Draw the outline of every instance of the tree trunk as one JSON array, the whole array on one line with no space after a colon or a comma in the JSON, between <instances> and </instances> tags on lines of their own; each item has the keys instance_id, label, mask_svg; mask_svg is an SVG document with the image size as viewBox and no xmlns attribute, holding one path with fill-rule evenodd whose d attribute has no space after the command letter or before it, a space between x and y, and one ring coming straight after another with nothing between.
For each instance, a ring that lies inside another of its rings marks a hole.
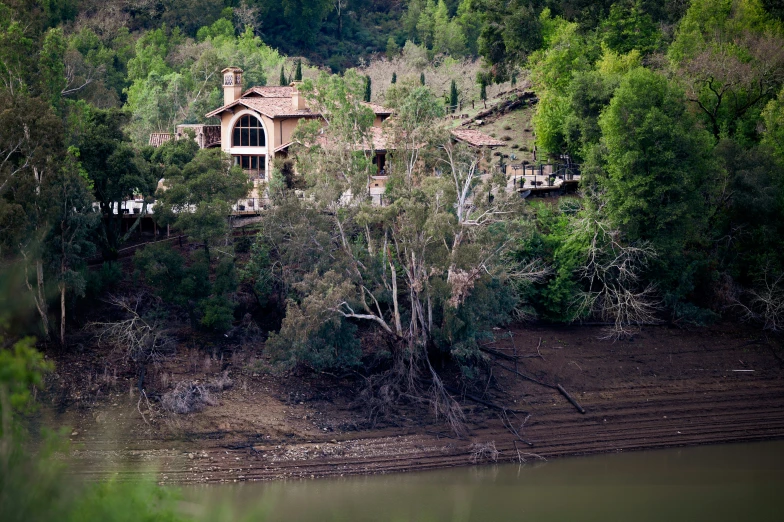
<instances>
[{"instance_id":1,"label":"tree trunk","mask_svg":"<svg viewBox=\"0 0 784 522\"><path fill-rule=\"evenodd\" d=\"M45 297L44 289L44 285L43 262L39 260L40 261L36 261L37 285L37 290L34 296L37 308L41 317L45 340L49 338L49 332L48 309Z\"/></svg>"},{"instance_id":2,"label":"tree trunk","mask_svg":"<svg viewBox=\"0 0 784 522\"><path fill-rule=\"evenodd\" d=\"M61 309L60 326L60 343L62 348L65 348L65 332L66 310L66 286L64 282L61 282L59 286L60 286L60 305Z\"/></svg>"},{"instance_id":3,"label":"tree trunk","mask_svg":"<svg viewBox=\"0 0 784 522\"><path fill-rule=\"evenodd\" d=\"M393 264L390 260L391 277L392 287L392 292L394 313L394 317L396 333L399 337L402 337L402 327L400 314L398 300L397 283L396 272Z\"/></svg>"}]
</instances>

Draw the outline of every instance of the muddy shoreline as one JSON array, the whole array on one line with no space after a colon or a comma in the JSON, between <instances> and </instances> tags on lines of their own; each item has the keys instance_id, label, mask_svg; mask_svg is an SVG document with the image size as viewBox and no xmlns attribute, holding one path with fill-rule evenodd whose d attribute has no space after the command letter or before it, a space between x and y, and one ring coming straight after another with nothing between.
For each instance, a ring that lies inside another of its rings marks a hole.
<instances>
[{"instance_id":1,"label":"muddy shoreline","mask_svg":"<svg viewBox=\"0 0 784 522\"><path fill-rule=\"evenodd\" d=\"M503 360L493 366L493 376L481 399L520 413L504 413L469 399L462 400L470 433L458 439L422 408L409 407L374 427L354 405L352 385L331 376L320 378L303 375L273 376L254 372L244 360L189 366L186 353L159 372L167 382L189 375L207 379L210 372L228 372L235 384L219 397L219 403L193 415L141 418L146 408L124 380L94 400L72 400L64 407L52 397L44 416L46 424L71 427L72 455L76 473L96 480L118 473L124 479L155 471L161 484L210 483L373 474L424 470L492 462L503 462L692 445L784 439L784 369L781 340L738 325L727 324L707 329L647 328L630 341L607 342L596 327L516 327L498 332L493 351L531 356L518 360L518 370L544 381L561 384L587 411L582 415L558 391L523 380L507 370L515 363ZM65 358L57 361L59 367L77 364Z\"/></svg>"}]
</instances>

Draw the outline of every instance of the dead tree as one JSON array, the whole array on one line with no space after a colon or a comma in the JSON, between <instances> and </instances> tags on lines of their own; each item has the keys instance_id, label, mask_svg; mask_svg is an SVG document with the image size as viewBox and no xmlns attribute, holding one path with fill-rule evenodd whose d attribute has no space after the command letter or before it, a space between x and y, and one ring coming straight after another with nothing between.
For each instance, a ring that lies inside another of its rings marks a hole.
<instances>
[{"instance_id":1,"label":"dead tree","mask_svg":"<svg viewBox=\"0 0 784 522\"><path fill-rule=\"evenodd\" d=\"M164 328L159 318L151 319L142 315L141 309L144 303L144 294L139 294L134 297L126 297L110 296L107 302L121 311L125 318L118 321L108 322L93 322L87 326L95 332L96 338L99 344L108 345L121 352L124 359L135 363L139 369L138 389L143 390L147 364L160 360L174 350L173 341Z\"/></svg>"},{"instance_id":2,"label":"dead tree","mask_svg":"<svg viewBox=\"0 0 784 522\"><path fill-rule=\"evenodd\" d=\"M591 315L602 321L611 323L604 338L625 338L636 332L640 325L657 323L656 313L660 308L660 301L657 296L655 285L642 283L641 276L651 259L656 257L656 252L647 242L634 245L622 243L619 231L611 228L607 223L592 217L585 217L576 223L576 234L586 236L588 244L584 265L577 271L587 288L581 293L576 303L579 316Z\"/></svg>"}]
</instances>

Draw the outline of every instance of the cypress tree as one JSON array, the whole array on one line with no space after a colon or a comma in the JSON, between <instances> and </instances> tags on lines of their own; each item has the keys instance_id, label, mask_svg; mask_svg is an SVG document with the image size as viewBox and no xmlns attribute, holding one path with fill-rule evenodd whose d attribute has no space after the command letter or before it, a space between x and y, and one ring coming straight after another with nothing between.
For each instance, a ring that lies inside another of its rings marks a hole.
<instances>
[{"instance_id":1,"label":"cypress tree","mask_svg":"<svg viewBox=\"0 0 784 522\"><path fill-rule=\"evenodd\" d=\"M483 102L487 99L486 87L486 83L484 78L483 77L480 81L480 98Z\"/></svg>"},{"instance_id":2,"label":"cypress tree","mask_svg":"<svg viewBox=\"0 0 784 522\"><path fill-rule=\"evenodd\" d=\"M511 74L511 86L514 87L516 86L517 82L517 74L516 72Z\"/></svg>"},{"instance_id":3,"label":"cypress tree","mask_svg":"<svg viewBox=\"0 0 784 522\"><path fill-rule=\"evenodd\" d=\"M295 72L294 81L301 81L302 79L302 74L301 59L297 61L296 71Z\"/></svg>"},{"instance_id":4,"label":"cypress tree","mask_svg":"<svg viewBox=\"0 0 784 522\"><path fill-rule=\"evenodd\" d=\"M393 72L391 83L394 84L396 84L397 79L396 72Z\"/></svg>"},{"instance_id":5,"label":"cypress tree","mask_svg":"<svg viewBox=\"0 0 784 522\"><path fill-rule=\"evenodd\" d=\"M366 102L370 102L371 98L371 80L369 76L365 76L365 84L364 101Z\"/></svg>"},{"instance_id":6,"label":"cypress tree","mask_svg":"<svg viewBox=\"0 0 784 522\"><path fill-rule=\"evenodd\" d=\"M284 66L282 64L280 72L279 84L282 86L286 85L286 78L284 70Z\"/></svg>"},{"instance_id":7,"label":"cypress tree","mask_svg":"<svg viewBox=\"0 0 784 522\"><path fill-rule=\"evenodd\" d=\"M420 75L420 83L421 85L425 85L425 76L423 71Z\"/></svg>"},{"instance_id":8,"label":"cypress tree","mask_svg":"<svg viewBox=\"0 0 784 522\"><path fill-rule=\"evenodd\" d=\"M458 105L458 93L455 80L452 79L450 89L450 112L456 112Z\"/></svg>"}]
</instances>

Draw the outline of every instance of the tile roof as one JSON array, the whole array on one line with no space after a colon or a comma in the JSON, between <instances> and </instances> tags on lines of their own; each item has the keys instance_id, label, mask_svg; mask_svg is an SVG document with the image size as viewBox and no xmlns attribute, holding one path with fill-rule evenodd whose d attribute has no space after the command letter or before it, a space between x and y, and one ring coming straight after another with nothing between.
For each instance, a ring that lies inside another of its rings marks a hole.
<instances>
[{"instance_id":1,"label":"tile roof","mask_svg":"<svg viewBox=\"0 0 784 522\"><path fill-rule=\"evenodd\" d=\"M390 115L393 113L392 109L387 108L381 105L369 102L362 102L362 104L372 109L376 115Z\"/></svg>"},{"instance_id":2,"label":"tile roof","mask_svg":"<svg viewBox=\"0 0 784 522\"><path fill-rule=\"evenodd\" d=\"M458 140L464 142L469 145L477 147L496 147L505 145L505 143L490 136L476 130L468 129L452 129L451 134Z\"/></svg>"},{"instance_id":3,"label":"tile roof","mask_svg":"<svg viewBox=\"0 0 784 522\"><path fill-rule=\"evenodd\" d=\"M318 117L319 113L312 112L308 110L297 110L293 109L292 99L293 87L278 87L254 87L248 90L242 97L207 114L206 117L212 117L239 104L243 105L271 118L282 117ZM378 115L392 115L392 110L377 104L361 102L370 108Z\"/></svg>"},{"instance_id":4,"label":"tile roof","mask_svg":"<svg viewBox=\"0 0 784 522\"><path fill-rule=\"evenodd\" d=\"M314 113L308 110L296 110L293 108L291 98L273 97L245 97L223 106L207 114L206 117L211 117L216 116L222 112L238 105L243 105L260 113L270 118L283 117L318 117L319 113Z\"/></svg>"},{"instance_id":5,"label":"tile roof","mask_svg":"<svg viewBox=\"0 0 784 522\"><path fill-rule=\"evenodd\" d=\"M293 88L290 86L254 86L243 93L241 97L245 97L251 94L256 94L262 97L275 98L291 98L293 93Z\"/></svg>"},{"instance_id":6,"label":"tile roof","mask_svg":"<svg viewBox=\"0 0 784 522\"><path fill-rule=\"evenodd\" d=\"M173 135L169 133L151 133L149 140L149 145L157 148L163 144L169 141L173 138Z\"/></svg>"},{"instance_id":7,"label":"tile roof","mask_svg":"<svg viewBox=\"0 0 784 522\"><path fill-rule=\"evenodd\" d=\"M372 142L373 151L384 152L387 150L387 136L384 129L376 126L368 128ZM316 138L316 144L329 149L330 141L323 133ZM355 150L370 150L367 143L365 143L356 146Z\"/></svg>"}]
</instances>

